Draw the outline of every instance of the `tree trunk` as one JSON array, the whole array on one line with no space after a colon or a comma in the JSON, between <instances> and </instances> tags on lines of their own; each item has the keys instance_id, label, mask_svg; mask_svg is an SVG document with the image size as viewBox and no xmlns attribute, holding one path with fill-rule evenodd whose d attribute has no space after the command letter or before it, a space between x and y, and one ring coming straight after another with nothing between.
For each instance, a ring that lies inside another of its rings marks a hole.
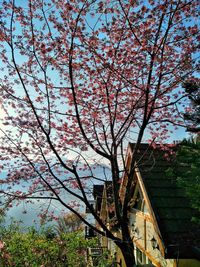
<instances>
[{"instance_id":1,"label":"tree trunk","mask_svg":"<svg viewBox=\"0 0 200 267\"><path fill-rule=\"evenodd\" d=\"M135 265L134 248L133 243L125 242L127 243L116 243L117 245L120 249L124 258L124 259L126 266L127 267L133 267L137 265Z\"/></svg>"}]
</instances>

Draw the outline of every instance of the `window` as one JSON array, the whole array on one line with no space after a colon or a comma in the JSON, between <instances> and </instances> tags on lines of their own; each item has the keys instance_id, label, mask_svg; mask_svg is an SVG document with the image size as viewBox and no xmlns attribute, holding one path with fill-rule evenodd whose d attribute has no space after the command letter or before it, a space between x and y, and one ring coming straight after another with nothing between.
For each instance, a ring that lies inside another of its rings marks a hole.
<instances>
[{"instance_id":1,"label":"window","mask_svg":"<svg viewBox=\"0 0 200 267\"><path fill-rule=\"evenodd\" d=\"M143 199L141 196L141 192L140 194L139 190L136 198L135 203L133 207L134 208L141 211L142 207Z\"/></svg>"},{"instance_id":2,"label":"window","mask_svg":"<svg viewBox=\"0 0 200 267\"><path fill-rule=\"evenodd\" d=\"M136 249L136 264L141 265L147 264L151 264L151 262L148 258L142 251L137 248Z\"/></svg>"},{"instance_id":3,"label":"window","mask_svg":"<svg viewBox=\"0 0 200 267\"><path fill-rule=\"evenodd\" d=\"M143 263L143 255L142 251L141 251L137 248L136 252L137 254L136 253L137 257L137 265L138 263L141 264Z\"/></svg>"}]
</instances>

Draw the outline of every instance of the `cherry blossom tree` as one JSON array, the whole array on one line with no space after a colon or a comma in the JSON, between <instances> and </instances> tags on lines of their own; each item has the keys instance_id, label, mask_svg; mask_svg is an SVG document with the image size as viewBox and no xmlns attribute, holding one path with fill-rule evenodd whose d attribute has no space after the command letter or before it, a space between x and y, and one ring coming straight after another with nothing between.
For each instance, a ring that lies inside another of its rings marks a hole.
<instances>
[{"instance_id":1,"label":"cherry blossom tree","mask_svg":"<svg viewBox=\"0 0 200 267\"><path fill-rule=\"evenodd\" d=\"M119 197L120 182L124 169L125 150L128 141L135 142L135 154L142 141L161 143L169 137L173 127L186 126L180 114L183 108L186 94L180 84L186 81L195 82L197 69L199 32L197 21L198 1L180 0L176 1L168 0L130 1L68 0L6 0L1 2L0 17L0 60L1 64L0 93L1 108L6 114L2 120L1 135L1 168L7 171L7 179L1 179L1 192L8 207L17 201L31 201L35 199L60 202L64 208L73 212L100 235L105 235L114 241L121 250L127 266L134 266L133 245L128 226L128 214L127 210L131 197L130 188L133 178L135 155L133 155L123 204ZM94 167L98 163L109 164L113 186L115 216L121 231L121 238L113 235L90 204L90 185L108 180L107 175L95 176ZM77 212L77 208L65 200L67 195L85 205L99 224L100 228L94 226Z\"/></svg>"}]
</instances>

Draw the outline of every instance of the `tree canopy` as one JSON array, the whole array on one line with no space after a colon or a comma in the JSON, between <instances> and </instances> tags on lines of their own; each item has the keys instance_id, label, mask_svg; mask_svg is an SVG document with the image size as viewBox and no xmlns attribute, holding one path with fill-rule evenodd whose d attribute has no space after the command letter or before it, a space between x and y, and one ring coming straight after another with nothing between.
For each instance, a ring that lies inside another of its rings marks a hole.
<instances>
[{"instance_id":1,"label":"tree canopy","mask_svg":"<svg viewBox=\"0 0 200 267\"><path fill-rule=\"evenodd\" d=\"M185 140L180 144L176 159L175 168L173 169L173 173L175 176L177 180L178 185L179 185L184 188L187 196L191 203L191 205L197 212L197 216L191 219L199 224L200 224L199 216L200 210L200 177L199 173L200 159L200 142L196 143L190 140L189 141Z\"/></svg>"},{"instance_id":2,"label":"tree canopy","mask_svg":"<svg viewBox=\"0 0 200 267\"><path fill-rule=\"evenodd\" d=\"M20 227L20 226L17 222L13 222L7 227L0 226L0 232L1 236L0 243L0 267L21 266L25 266L29 267L34 266L52 266L65 267L63 266L72 267L81 267L86 266L87 262L86 263L87 247L96 247L97 243L96 239L85 240L84 235L80 231L69 233L62 233L62 236L56 236L54 232L54 237L50 238L51 230L46 229L41 232L36 231L36 229L32 228L26 230ZM106 260L103 258L104 262ZM79 255L77 258L77 254Z\"/></svg>"},{"instance_id":3,"label":"tree canopy","mask_svg":"<svg viewBox=\"0 0 200 267\"><path fill-rule=\"evenodd\" d=\"M84 228L82 220L76 215L72 213L67 213L62 216L58 218L56 229L57 233L67 233L79 231L83 230ZM85 214L81 214L81 215L84 219L86 217Z\"/></svg>"},{"instance_id":4,"label":"tree canopy","mask_svg":"<svg viewBox=\"0 0 200 267\"><path fill-rule=\"evenodd\" d=\"M192 106L187 109L185 114L184 115L185 120L189 122L189 124L187 128L190 132L196 133L200 132L200 85L196 83L190 82L185 82L184 85L184 87L187 93L188 93L188 97L190 101Z\"/></svg>"},{"instance_id":5,"label":"tree canopy","mask_svg":"<svg viewBox=\"0 0 200 267\"><path fill-rule=\"evenodd\" d=\"M177 126L185 126L179 110L187 94L180 85L187 80L197 82L198 47L199 31L197 22L198 14L198 1L171 1L166 0L154 1L123 1L75 0L71 1L61 0L7 0L1 2L0 13L0 62L1 66L0 83L0 100L1 108L4 113L1 126L1 169L7 172L7 177L1 179L1 193L8 208L17 201L30 201L37 199L43 200L48 204L45 212L53 201L58 201L65 208L75 213L86 224L100 234L111 238L122 250L127 266L133 265L134 261L132 250L133 246L128 227L127 208L131 199L130 188L134 178L135 155L130 162L130 173L125 166L125 149L129 141L135 142L135 153L142 141L150 143L166 141ZM112 181L116 219L121 230L121 237L116 238L104 223L89 202L91 187L94 183L103 183L109 179ZM76 210L74 199L86 205L101 228L94 226ZM124 171L128 174L128 181L123 204L119 198L121 176ZM96 175L94 171L100 162L109 166L111 174Z\"/></svg>"}]
</instances>

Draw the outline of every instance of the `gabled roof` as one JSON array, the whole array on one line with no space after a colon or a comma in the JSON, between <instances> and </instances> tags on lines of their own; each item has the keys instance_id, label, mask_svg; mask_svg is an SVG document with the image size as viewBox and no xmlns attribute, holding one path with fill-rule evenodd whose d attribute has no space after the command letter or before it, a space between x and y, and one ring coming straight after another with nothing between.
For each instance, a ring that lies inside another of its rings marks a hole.
<instances>
[{"instance_id":1,"label":"gabled roof","mask_svg":"<svg viewBox=\"0 0 200 267\"><path fill-rule=\"evenodd\" d=\"M109 218L112 218L113 216L113 211L112 211L109 209L113 203L113 192L112 181L105 181L105 183L101 185L94 185L93 188L93 195L96 202L96 211L99 212L101 211L102 207L103 198L106 198L105 201L107 208Z\"/></svg>"},{"instance_id":2,"label":"gabled roof","mask_svg":"<svg viewBox=\"0 0 200 267\"><path fill-rule=\"evenodd\" d=\"M93 194L94 198L96 201L96 207L97 211L100 211L101 207L101 206L103 195L104 190L106 194L106 202L109 204L113 203L113 196L112 181L105 181L105 183L100 185L94 185L93 188Z\"/></svg>"},{"instance_id":3,"label":"gabled roof","mask_svg":"<svg viewBox=\"0 0 200 267\"><path fill-rule=\"evenodd\" d=\"M166 174L166 170L173 164L174 156L167 157L167 152L158 147L154 149L147 144L141 144L138 152L135 157L137 166L139 170L143 184L155 216L161 235L163 241L166 249L165 254L165 258L196 258L200 257L199 249L200 245L200 231L197 226L191 222L192 217L196 212L192 209L190 200L186 195L184 189L178 186L175 180L175 177L170 177ZM129 146L133 153L135 145L130 143ZM172 150L176 150L175 146Z\"/></svg>"}]
</instances>

